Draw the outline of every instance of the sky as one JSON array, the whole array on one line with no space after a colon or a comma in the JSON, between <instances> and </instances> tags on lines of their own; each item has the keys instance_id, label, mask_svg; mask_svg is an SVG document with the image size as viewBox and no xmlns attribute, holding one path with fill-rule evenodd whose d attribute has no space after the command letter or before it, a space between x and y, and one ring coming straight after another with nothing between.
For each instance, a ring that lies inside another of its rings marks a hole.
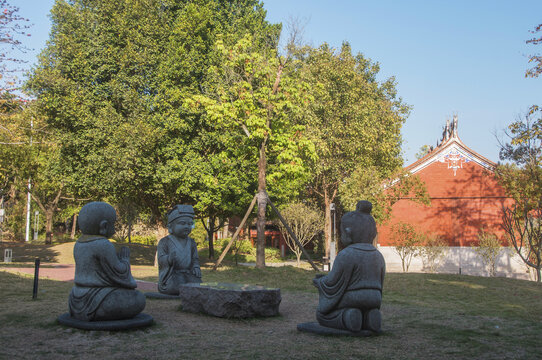
<instances>
[{"instance_id":1,"label":"sky","mask_svg":"<svg viewBox=\"0 0 542 360\"><path fill-rule=\"evenodd\" d=\"M542 22L542 1L520 0L446 0L418 1L362 0L265 0L264 4L269 22L286 24L290 19L298 19L299 24L304 24L304 39L307 44L317 46L325 42L338 49L347 40L355 53L360 53L380 64L380 82L395 76L398 94L412 109L402 128L403 143L402 150L406 166L415 160L415 155L424 144L435 145L441 136L446 120L457 113L459 137L466 145L496 163L499 159L499 140L507 141L502 132L510 123L525 115L531 105L542 104L542 79L525 78L525 71L529 68L528 55L542 52L542 46L529 45L524 42L533 36L529 31ZM19 14L35 25L29 31L33 36L23 39L31 50L21 56L28 60L27 68L35 64L39 51L45 46L50 30L49 12L55 0L9 0L11 4L20 7Z\"/></svg>"}]
</instances>

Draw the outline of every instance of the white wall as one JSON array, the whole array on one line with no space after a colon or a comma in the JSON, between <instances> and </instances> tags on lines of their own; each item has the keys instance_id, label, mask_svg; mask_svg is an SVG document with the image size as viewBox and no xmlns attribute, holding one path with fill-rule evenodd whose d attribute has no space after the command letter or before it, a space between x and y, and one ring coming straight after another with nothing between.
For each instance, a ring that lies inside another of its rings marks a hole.
<instances>
[{"instance_id":1,"label":"white wall","mask_svg":"<svg viewBox=\"0 0 542 360\"><path fill-rule=\"evenodd\" d=\"M487 269L479 256L477 255L472 247L449 247L446 255L437 268L437 273L453 273L458 274L461 268L461 274L480 276L489 276ZM497 264L496 271L496 276L533 280L535 279L535 274L529 271L527 267L513 249L502 248ZM401 259L392 246L378 246L379 251L383 254L386 262L386 268L387 272L402 272ZM425 272L429 270L424 265L421 257L414 257L409 268L409 272Z\"/></svg>"}]
</instances>

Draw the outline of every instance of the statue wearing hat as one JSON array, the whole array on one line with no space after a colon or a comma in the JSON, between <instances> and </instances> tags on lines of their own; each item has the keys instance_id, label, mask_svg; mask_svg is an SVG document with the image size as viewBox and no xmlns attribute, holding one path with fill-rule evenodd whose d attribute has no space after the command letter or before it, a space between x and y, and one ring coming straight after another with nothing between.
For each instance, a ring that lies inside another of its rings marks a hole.
<instances>
[{"instance_id":1,"label":"statue wearing hat","mask_svg":"<svg viewBox=\"0 0 542 360\"><path fill-rule=\"evenodd\" d=\"M169 235L161 239L157 248L158 255L159 275L158 289L160 293L171 295L179 295L179 284L192 283L201 283L201 273L196 243L193 239L188 236L193 228L195 214L192 205L176 205L168 214L168 227Z\"/></svg>"}]
</instances>

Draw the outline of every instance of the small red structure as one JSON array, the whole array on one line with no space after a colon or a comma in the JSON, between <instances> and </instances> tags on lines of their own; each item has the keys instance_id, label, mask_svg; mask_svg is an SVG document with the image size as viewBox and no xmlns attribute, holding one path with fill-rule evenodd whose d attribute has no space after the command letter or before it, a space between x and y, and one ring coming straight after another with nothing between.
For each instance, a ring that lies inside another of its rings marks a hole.
<instances>
[{"instance_id":1,"label":"small red structure","mask_svg":"<svg viewBox=\"0 0 542 360\"><path fill-rule=\"evenodd\" d=\"M418 230L428 235L437 235L446 240L450 246L469 246L477 243L477 234L482 229L495 234L504 241L502 225L502 205L508 206L514 203L492 175L496 164L467 147L457 136L457 117L454 116L453 124L447 122L441 143L426 155L406 168L412 174L418 175L425 183L432 204L427 206L403 198L393 205L391 219L379 227L379 243L383 246L393 246L390 227L399 222L410 223Z\"/></svg>"}]
</instances>

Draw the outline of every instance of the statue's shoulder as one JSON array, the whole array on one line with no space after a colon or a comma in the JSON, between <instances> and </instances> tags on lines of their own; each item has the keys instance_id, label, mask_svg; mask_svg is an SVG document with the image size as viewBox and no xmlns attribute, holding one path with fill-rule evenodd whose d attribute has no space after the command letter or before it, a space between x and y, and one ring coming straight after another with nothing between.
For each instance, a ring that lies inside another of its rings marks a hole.
<instances>
[{"instance_id":1,"label":"statue's shoulder","mask_svg":"<svg viewBox=\"0 0 542 360\"><path fill-rule=\"evenodd\" d=\"M364 243L355 243L357 244L353 244L347 247L347 249L350 248L355 251L377 251L377 250L372 244Z\"/></svg>"},{"instance_id":2,"label":"statue's shoulder","mask_svg":"<svg viewBox=\"0 0 542 360\"><path fill-rule=\"evenodd\" d=\"M171 241L172 239L171 240L171 235L168 235L164 237L159 240L158 244L162 243L163 244L164 244Z\"/></svg>"}]
</instances>

